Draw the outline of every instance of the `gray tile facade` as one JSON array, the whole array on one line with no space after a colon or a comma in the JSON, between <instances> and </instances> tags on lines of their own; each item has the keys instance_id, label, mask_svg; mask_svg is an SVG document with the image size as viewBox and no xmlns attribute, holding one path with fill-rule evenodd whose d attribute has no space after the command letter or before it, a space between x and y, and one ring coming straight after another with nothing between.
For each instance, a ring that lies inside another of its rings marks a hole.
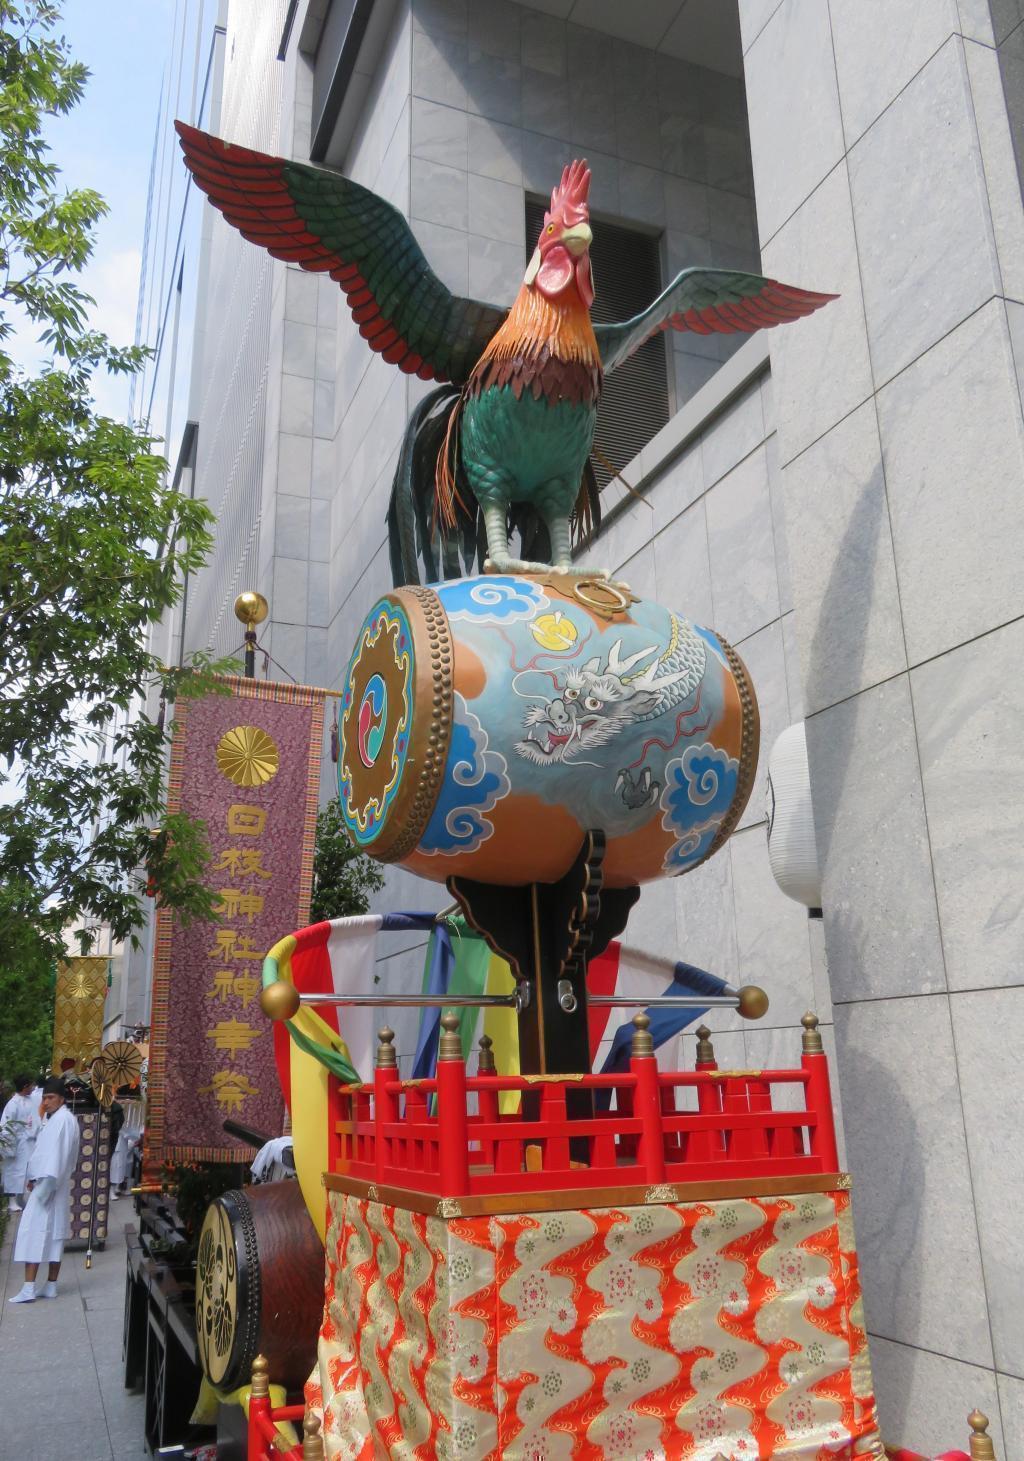
<instances>
[{"instance_id":1,"label":"gray tile facade","mask_svg":"<svg viewBox=\"0 0 1024 1461\"><path fill-rule=\"evenodd\" d=\"M963 1442L965 1413L977 1405L990 1416L998 1455L1014 1456L1021 1433L1021 1246L1009 1213L1018 1181L1016 1056L1022 1029L1020 710L1013 669L1021 648L1022 442L1019 330L1024 213L995 41L1021 23L986 3L832 0L828 7L743 1L741 11L758 211L769 271L844 295L802 332L780 332L770 342L797 636L804 692L845 1133L856 1196L860 1259L883 1433L889 1443L932 1453ZM803 133L817 138L798 169L782 142ZM835 150L835 109L842 120L842 146Z\"/></svg>"}]
</instances>

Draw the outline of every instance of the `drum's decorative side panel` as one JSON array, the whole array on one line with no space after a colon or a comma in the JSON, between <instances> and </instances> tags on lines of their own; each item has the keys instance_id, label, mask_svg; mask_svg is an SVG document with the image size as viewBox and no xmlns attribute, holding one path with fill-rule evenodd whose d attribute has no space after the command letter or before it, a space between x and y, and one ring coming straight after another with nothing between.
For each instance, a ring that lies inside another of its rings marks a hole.
<instances>
[{"instance_id":1,"label":"drum's decorative side panel","mask_svg":"<svg viewBox=\"0 0 1024 1461\"><path fill-rule=\"evenodd\" d=\"M710 855L732 831L750 792L759 747L756 702L740 658L715 635L657 604L599 582L555 574L544 577L497 575L396 591L377 604L364 624L349 669L343 711L340 786L344 815L356 842L381 860L398 860L432 881L457 875L505 885L558 880L571 865L586 830L600 828L608 841L603 873L612 886L686 872Z\"/></svg>"}]
</instances>

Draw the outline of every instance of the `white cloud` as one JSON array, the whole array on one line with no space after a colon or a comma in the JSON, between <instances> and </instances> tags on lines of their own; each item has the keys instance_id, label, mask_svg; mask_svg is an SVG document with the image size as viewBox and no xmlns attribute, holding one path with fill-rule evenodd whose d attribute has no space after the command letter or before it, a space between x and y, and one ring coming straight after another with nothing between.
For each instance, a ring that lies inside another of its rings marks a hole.
<instances>
[{"instance_id":1,"label":"white cloud","mask_svg":"<svg viewBox=\"0 0 1024 1461\"><path fill-rule=\"evenodd\" d=\"M82 287L95 298L95 304L90 313L90 324L105 333L116 346L129 345L134 339L141 254L139 248L121 248L94 258L82 279ZM130 385L127 377L110 375L103 371L94 377L94 393L97 411L120 420L126 416Z\"/></svg>"},{"instance_id":2,"label":"white cloud","mask_svg":"<svg viewBox=\"0 0 1024 1461\"><path fill-rule=\"evenodd\" d=\"M96 301L89 311L88 325L105 333L116 346L126 346L134 341L141 252L137 247L115 249L103 253L101 238L99 248L87 267L74 281ZM9 316L16 327L4 347L19 367L29 374L36 374L48 362L49 352L39 341L40 328L11 308ZM94 378L94 394L97 412L118 419L126 418L129 392L129 378L99 371Z\"/></svg>"},{"instance_id":3,"label":"white cloud","mask_svg":"<svg viewBox=\"0 0 1024 1461\"><path fill-rule=\"evenodd\" d=\"M117 249L94 258L82 276L82 287L95 298L96 303L91 313L91 324L106 333L116 345L130 344L134 340L141 253L137 247Z\"/></svg>"}]
</instances>

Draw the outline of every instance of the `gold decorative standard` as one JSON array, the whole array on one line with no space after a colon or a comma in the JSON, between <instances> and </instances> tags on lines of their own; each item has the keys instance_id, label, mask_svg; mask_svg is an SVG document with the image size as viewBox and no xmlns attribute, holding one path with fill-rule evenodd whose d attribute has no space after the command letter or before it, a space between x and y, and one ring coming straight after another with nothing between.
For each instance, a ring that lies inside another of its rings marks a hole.
<instances>
[{"instance_id":1,"label":"gold decorative standard","mask_svg":"<svg viewBox=\"0 0 1024 1461\"><path fill-rule=\"evenodd\" d=\"M99 1053L102 1041L103 1021L109 966L107 957L71 957L58 965L55 999L54 1041L51 1062L54 1071L60 1071L63 1061L71 1059L80 1072Z\"/></svg>"}]
</instances>

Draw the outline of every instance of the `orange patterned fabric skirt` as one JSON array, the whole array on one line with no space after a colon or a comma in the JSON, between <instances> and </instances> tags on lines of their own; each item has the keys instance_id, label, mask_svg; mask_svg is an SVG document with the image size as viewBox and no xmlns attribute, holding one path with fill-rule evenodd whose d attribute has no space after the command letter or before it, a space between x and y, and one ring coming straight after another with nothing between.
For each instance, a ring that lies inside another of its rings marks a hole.
<instances>
[{"instance_id":1,"label":"orange patterned fabric skirt","mask_svg":"<svg viewBox=\"0 0 1024 1461\"><path fill-rule=\"evenodd\" d=\"M545 1461L549 1458L710 1461L715 1459L885 1457L878 1436L863 1321L848 1192L838 1192L447 1220L331 1192L326 1310L319 1345L319 1386L328 1461L392 1457L415 1461Z\"/></svg>"}]
</instances>

